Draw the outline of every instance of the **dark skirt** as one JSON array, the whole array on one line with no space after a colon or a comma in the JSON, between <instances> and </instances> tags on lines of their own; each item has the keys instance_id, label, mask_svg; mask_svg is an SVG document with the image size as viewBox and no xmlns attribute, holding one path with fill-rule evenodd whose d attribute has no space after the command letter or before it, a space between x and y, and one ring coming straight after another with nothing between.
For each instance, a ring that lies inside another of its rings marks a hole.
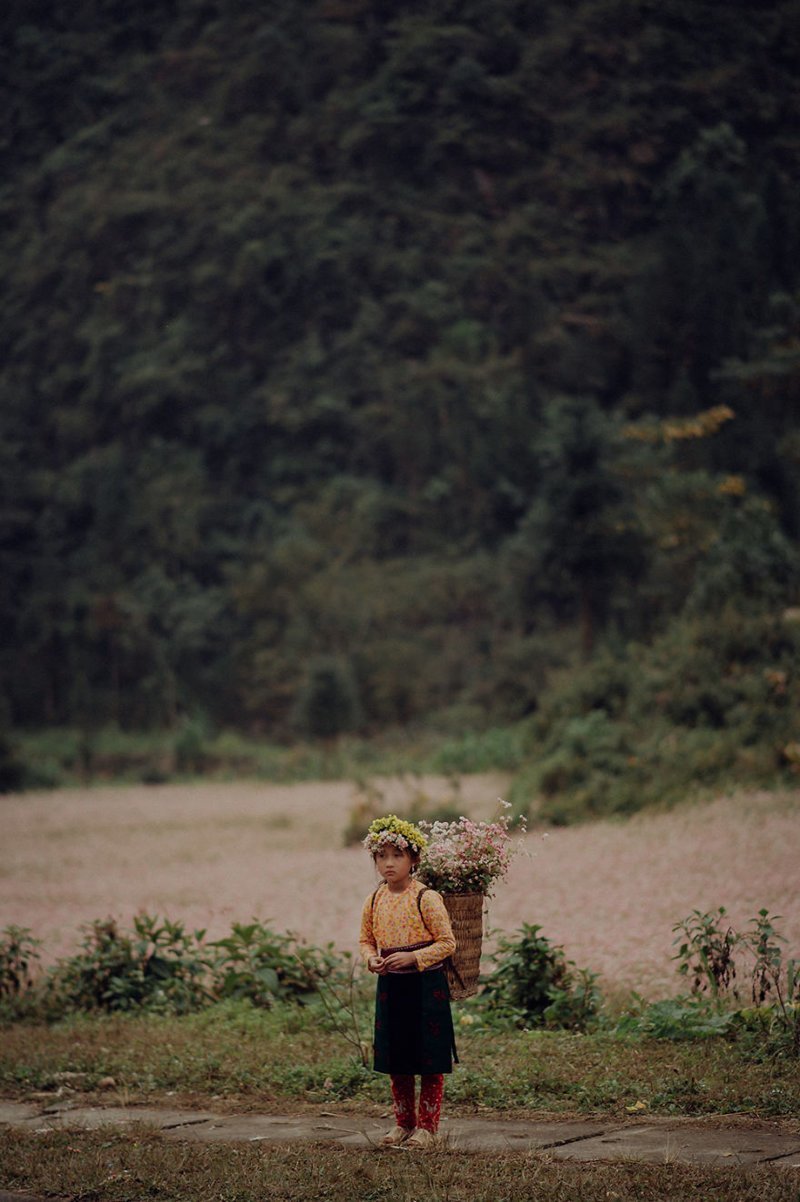
<instances>
[{"instance_id":1,"label":"dark skirt","mask_svg":"<svg viewBox=\"0 0 800 1202\"><path fill-rule=\"evenodd\" d=\"M442 968L434 968L424 972L390 973L379 977L377 982L374 1045L374 1067L376 1071L396 1075L418 1075L451 1073L453 1060L458 1063L446 976Z\"/></svg>"}]
</instances>

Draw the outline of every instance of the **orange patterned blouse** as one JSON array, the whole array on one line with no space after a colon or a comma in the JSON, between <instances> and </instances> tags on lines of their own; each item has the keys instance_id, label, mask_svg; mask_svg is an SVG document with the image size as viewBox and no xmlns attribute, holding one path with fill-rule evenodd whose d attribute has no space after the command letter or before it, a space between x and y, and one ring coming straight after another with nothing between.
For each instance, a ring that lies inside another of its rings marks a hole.
<instances>
[{"instance_id":1,"label":"orange patterned blouse","mask_svg":"<svg viewBox=\"0 0 800 1202\"><path fill-rule=\"evenodd\" d=\"M434 966L445 959L455 950L455 942L448 914L440 894L413 879L403 893L392 893L384 883L378 889L376 894L370 894L365 901L362 911L359 950L365 964L383 948L397 949L411 946L433 939L433 944L413 952L419 972ZM423 922L416 899L425 888L421 903Z\"/></svg>"}]
</instances>

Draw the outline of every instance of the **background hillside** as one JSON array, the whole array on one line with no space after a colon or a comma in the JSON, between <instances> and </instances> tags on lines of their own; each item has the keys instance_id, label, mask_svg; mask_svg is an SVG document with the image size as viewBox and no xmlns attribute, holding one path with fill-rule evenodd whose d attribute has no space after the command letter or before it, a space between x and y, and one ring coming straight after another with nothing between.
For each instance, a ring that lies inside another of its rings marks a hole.
<instances>
[{"instance_id":1,"label":"background hillside","mask_svg":"<svg viewBox=\"0 0 800 1202\"><path fill-rule=\"evenodd\" d=\"M531 764L519 779L521 795L544 790L554 813L634 807L680 761L675 787L728 774L764 779L800 766L799 708L800 368L800 10L790 2L716 4L699 0L470 0L391 4L378 0L147 0L10 0L3 8L0 354L0 661L4 722L12 729L52 726L174 728L186 715L278 739L419 725L458 733L525 721Z\"/></svg>"}]
</instances>

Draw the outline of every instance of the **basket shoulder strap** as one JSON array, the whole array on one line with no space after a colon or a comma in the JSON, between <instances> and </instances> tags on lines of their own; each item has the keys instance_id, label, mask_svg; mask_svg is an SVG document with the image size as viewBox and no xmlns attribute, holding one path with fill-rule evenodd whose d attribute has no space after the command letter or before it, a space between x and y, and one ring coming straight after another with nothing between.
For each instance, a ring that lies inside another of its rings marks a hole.
<instances>
[{"instance_id":1,"label":"basket shoulder strap","mask_svg":"<svg viewBox=\"0 0 800 1202\"><path fill-rule=\"evenodd\" d=\"M374 912L375 901L378 893L383 886L382 884L376 888L371 897L370 908L371 916Z\"/></svg>"},{"instance_id":2,"label":"basket shoulder strap","mask_svg":"<svg viewBox=\"0 0 800 1202\"><path fill-rule=\"evenodd\" d=\"M461 980L460 975L455 967L453 960L453 956L449 955L443 960L441 965L449 979L451 973L455 975L456 980L461 984ZM424 893L434 891L429 887L425 886L420 892L417 897L417 905L421 919L427 930L432 934L425 920L422 910L422 898Z\"/></svg>"},{"instance_id":3,"label":"basket shoulder strap","mask_svg":"<svg viewBox=\"0 0 800 1202\"><path fill-rule=\"evenodd\" d=\"M430 887L426 886L422 888L417 896L417 905L421 920L430 934L430 929L425 920L422 909L422 898L425 893L431 891Z\"/></svg>"}]
</instances>

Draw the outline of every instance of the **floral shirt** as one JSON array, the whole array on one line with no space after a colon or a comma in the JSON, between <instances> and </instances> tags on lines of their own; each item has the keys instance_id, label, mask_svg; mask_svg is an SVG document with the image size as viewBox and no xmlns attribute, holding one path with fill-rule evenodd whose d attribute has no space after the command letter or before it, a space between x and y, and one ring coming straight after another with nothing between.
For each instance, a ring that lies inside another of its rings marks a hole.
<instances>
[{"instance_id":1,"label":"floral shirt","mask_svg":"<svg viewBox=\"0 0 800 1202\"><path fill-rule=\"evenodd\" d=\"M419 972L434 966L445 959L456 949L449 917L441 895L412 879L408 888L401 893L393 893L383 883L375 895L370 894L365 901L362 912L359 951L366 965L370 957L379 954L379 949L408 947L433 939L433 944L413 952ZM417 901L418 895L425 889L421 902L423 921Z\"/></svg>"}]
</instances>

